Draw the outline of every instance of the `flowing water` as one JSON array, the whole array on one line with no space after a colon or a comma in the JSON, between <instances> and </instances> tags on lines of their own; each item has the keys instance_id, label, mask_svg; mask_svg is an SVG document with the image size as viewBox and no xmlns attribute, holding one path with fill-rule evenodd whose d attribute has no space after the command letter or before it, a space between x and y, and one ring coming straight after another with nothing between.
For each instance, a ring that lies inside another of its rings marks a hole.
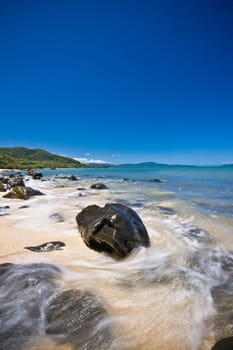
<instances>
[{"instance_id":1,"label":"flowing water","mask_svg":"<svg viewBox=\"0 0 233 350\"><path fill-rule=\"evenodd\" d=\"M121 203L131 207L139 214L149 233L151 244L149 248L140 248L125 259L117 261L102 253L98 253L82 258L68 257L65 263L57 264L35 264L35 257L31 264L4 265L0 271L0 350L27 349L61 349L158 350L162 349L207 350L219 339L233 335L233 167L203 167L141 166L101 169L75 169L44 171L46 181L31 181L33 186L45 191L46 196L29 199L30 207L27 212L27 220L22 211L15 211L19 226L39 232L49 230L54 224L48 218L48 214L57 211L63 214L67 230L75 223L75 215L86 206L90 204L103 205L110 202ZM108 189L100 191L90 189L90 185L96 182L103 182ZM78 176L78 182L62 178L61 174ZM56 313L61 310L55 325L51 323L51 312ZM77 330L77 318L83 326ZM84 293L87 299L77 293ZM74 308L79 304L79 312ZM161 178L162 182L154 181Z\"/></svg>"}]
</instances>

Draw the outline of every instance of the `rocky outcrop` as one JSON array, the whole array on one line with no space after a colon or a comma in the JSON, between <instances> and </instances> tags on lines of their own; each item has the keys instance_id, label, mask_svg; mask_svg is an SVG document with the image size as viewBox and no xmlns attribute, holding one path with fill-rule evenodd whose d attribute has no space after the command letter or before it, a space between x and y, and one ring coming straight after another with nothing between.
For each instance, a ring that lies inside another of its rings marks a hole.
<instances>
[{"instance_id":1,"label":"rocky outcrop","mask_svg":"<svg viewBox=\"0 0 233 350\"><path fill-rule=\"evenodd\" d=\"M136 212L130 208L121 204L112 203L114 204L107 204L102 208L95 205L91 205L86 208L76 216L76 219L82 238L87 246L97 251L109 253L111 256L121 258L126 256L135 248L142 246L150 246L150 240L146 228Z\"/></svg>"},{"instance_id":2,"label":"rocky outcrop","mask_svg":"<svg viewBox=\"0 0 233 350\"><path fill-rule=\"evenodd\" d=\"M39 195L43 195L43 193L38 190L36 190L30 187L16 186L15 186L7 193L3 196L3 198L16 199L22 199L27 200L30 196Z\"/></svg>"},{"instance_id":3,"label":"rocky outcrop","mask_svg":"<svg viewBox=\"0 0 233 350\"><path fill-rule=\"evenodd\" d=\"M107 189L107 186L102 183L96 183L92 185L91 188L92 189L99 189L97 190Z\"/></svg>"}]
</instances>

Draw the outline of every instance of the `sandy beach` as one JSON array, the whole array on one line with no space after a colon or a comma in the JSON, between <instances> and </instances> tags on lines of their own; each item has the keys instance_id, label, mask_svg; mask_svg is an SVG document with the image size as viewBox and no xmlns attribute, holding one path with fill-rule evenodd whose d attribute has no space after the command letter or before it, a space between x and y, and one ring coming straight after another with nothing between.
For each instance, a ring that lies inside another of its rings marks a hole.
<instances>
[{"instance_id":1,"label":"sandy beach","mask_svg":"<svg viewBox=\"0 0 233 350\"><path fill-rule=\"evenodd\" d=\"M13 262L20 262L50 260L56 263L64 263L76 259L82 259L94 257L98 254L87 248L83 242L77 228L75 217L80 210L76 207L76 202L73 207L67 207L64 205L65 201L65 197L73 193L74 189L72 188L49 189L45 183L37 180L33 180L28 178L27 185L45 192L45 196L38 196L32 197L28 200L12 199L1 198L0 208L1 207L9 206L9 209L4 209L0 217L0 263ZM65 245L64 249L47 252L36 253L26 249L23 247L39 245L51 241L63 241ZM64 217L64 222L57 222L49 218L49 216L60 211ZM78 207L85 207L89 202L84 197L80 198ZM49 197L53 191L56 198ZM101 204L104 200L100 198L98 202ZM5 193L1 193L2 198ZM24 208L19 208L23 206L28 206Z\"/></svg>"}]
</instances>

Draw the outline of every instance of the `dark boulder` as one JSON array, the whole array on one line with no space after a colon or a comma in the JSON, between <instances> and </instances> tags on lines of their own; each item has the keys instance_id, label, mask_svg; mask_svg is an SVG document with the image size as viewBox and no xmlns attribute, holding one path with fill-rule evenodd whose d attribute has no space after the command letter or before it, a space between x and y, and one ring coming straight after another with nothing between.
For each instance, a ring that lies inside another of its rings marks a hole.
<instances>
[{"instance_id":1,"label":"dark boulder","mask_svg":"<svg viewBox=\"0 0 233 350\"><path fill-rule=\"evenodd\" d=\"M95 296L89 292L76 290L66 290L66 291L58 293L50 300L45 310L47 327L46 330L47 335L52 336L54 340L61 344L63 343L67 344L71 343L75 349L110 349L111 337L110 322L106 320L108 316L100 300Z\"/></svg>"},{"instance_id":2,"label":"dark boulder","mask_svg":"<svg viewBox=\"0 0 233 350\"><path fill-rule=\"evenodd\" d=\"M38 180L42 178L43 176L44 175L40 172L37 172L32 169L28 170L28 175L32 176L32 178Z\"/></svg>"},{"instance_id":3,"label":"dark boulder","mask_svg":"<svg viewBox=\"0 0 233 350\"><path fill-rule=\"evenodd\" d=\"M0 181L0 192L6 192L6 186L2 183Z\"/></svg>"},{"instance_id":4,"label":"dark boulder","mask_svg":"<svg viewBox=\"0 0 233 350\"><path fill-rule=\"evenodd\" d=\"M72 175L68 178L72 181L78 181L77 177L73 175Z\"/></svg>"},{"instance_id":5,"label":"dark boulder","mask_svg":"<svg viewBox=\"0 0 233 350\"><path fill-rule=\"evenodd\" d=\"M102 183L95 183L97 184L93 184L91 187L91 189L99 189L97 190L107 189L107 186Z\"/></svg>"},{"instance_id":6,"label":"dark boulder","mask_svg":"<svg viewBox=\"0 0 233 350\"><path fill-rule=\"evenodd\" d=\"M33 172L32 178L36 180L40 180L43 176L44 175L40 172L35 172L34 174Z\"/></svg>"},{"instance_id":7,"label":"dark boulder","mask_svg":"<svg viewBox=\"0 0 233 350\"><path fill-rule=\"evenodd\" d=\"M37 190L32 189L31 187L15 186L7 193L3 196L3 198L18 199L22 199L27 200L30 196L39 195L43 195L43 193Z\"/></svg>"},{"instance_id":8,"label":"dark boulder","mask_svg":"<svg viewBox=\"0 0 233 350\"><path fill-rule=\"evenodd\" d=\"M75 217L82 237L82 238L87 246L94 250L102 252L103 251L108 253L114 257L125 257L135 248L139 246L150 246L150 240L146 228L138 215L134 210L121 204L106 204L103 208L93 205L87 207Z\"/></svg>"},{"instance_id":9,"label":"dark boulder","mask_svg":"<svg viewBox=\"0 0 233 350\"><path fill-rule=\"evenodd\" d=\"M16 176L10 178L8 181L8 186L12 188L12 187L19 186L25 187L25 185L24 181L22 177L18 175L14 175Z\"/></svg>"},{"instance_id":10,"label":"dark boulder","mask_svg":"<svg viewBox=\"0 0 233 350\"><path fill-rule=\"evenodd\" d=\"M212 348L211 350L232 350L233 348L233 336L229 337L228 337L220 340L216 342L216 343Z\"/></svg>"}]
</instances>

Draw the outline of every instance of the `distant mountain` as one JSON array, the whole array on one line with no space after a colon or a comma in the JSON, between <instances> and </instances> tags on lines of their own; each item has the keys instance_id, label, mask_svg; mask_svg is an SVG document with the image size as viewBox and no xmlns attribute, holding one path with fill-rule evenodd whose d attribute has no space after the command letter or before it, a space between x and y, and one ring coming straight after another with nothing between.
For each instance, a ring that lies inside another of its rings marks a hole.
<instances>
[{"instance_id":1,"label":"distant mountain","mask_svg":"<svg viewBox=\"0 0 233 350\"><path fill-rule=\"evenodd\" d=\"M53 154L45 150L41 149L30 149L23 147L13 147L11 148L0 148L0 168L7 169L17 169L40 168L76 168L85 167L87 166L71 158Z\"/></svg>"},{"instance_id":2,"label":"distant mountain","mask_svg":"<svg viewBox=\"0 0 233 350\"><path fill-rule=\"evenodd\" d=\"M151 162L144 162L140 163L128 163L117 165L114 166L117 167L162 167L160 166L164 167L168 167L169 165L167 164Z\"/></svg>"},{"instance_id":3,"label":"distant mountain","mask_svg":"<svg viewBox=\"0 0 233 350\"><path fill-rule=\"evenodd\" d=\"M93 168L106 168L113 167L115 166L109 163L95 163L89 162L91 163L86 163L85 162L86 166Z\"/></svg>"}]
</instances>

